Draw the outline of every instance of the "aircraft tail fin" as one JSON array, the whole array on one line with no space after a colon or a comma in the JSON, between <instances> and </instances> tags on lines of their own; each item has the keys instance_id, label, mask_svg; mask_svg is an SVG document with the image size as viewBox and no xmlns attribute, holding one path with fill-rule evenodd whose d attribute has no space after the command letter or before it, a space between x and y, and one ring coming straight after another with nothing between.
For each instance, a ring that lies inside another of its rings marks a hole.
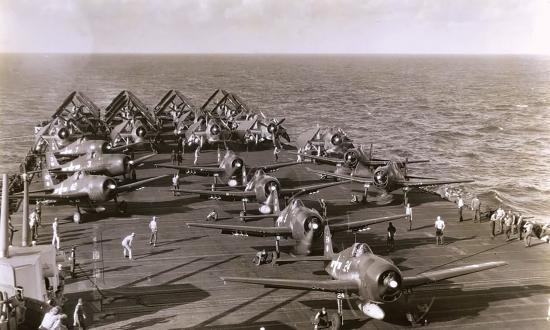
<instances>
[{"instance_id":1,"label":"aircraft tail fin","mask_svg":"<svg viewBox=\"0 0 550 330\"><path fill-rule=\"evenodd\" d=\"M60 167L60 165L58 161L53 152L47 152L46 155L46 168L48 169L52 169Z\"/></svg>"},{"instance_id":2,"label":"aircraft tail fin","mask_svg":"<svg viewBox=\"0 0 550 330\"><path fill-rule=\"evenodd\" d=\"M324 229L324 256L327 257L331 257L334 255L332 237L330 230L329 225L327 224Z\"/></svg>"},{"instance_id":3,"label":"aircraft tail fin","mask_svg":"<svg viewBox=\"0 0 550 330\"><path fill-rule=\"evenodd\" d=\"M45 188L53 188L55 184L48 169L44 168L42 171L42 177L43 183Z\"/></svg>"}]
</instances>

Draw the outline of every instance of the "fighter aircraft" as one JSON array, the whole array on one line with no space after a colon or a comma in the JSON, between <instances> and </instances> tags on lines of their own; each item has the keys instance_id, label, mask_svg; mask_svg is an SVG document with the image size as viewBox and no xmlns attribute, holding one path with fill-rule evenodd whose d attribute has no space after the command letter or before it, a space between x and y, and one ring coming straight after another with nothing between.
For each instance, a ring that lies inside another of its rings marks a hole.
<instances>
[{"instance_id":1,"label":"fighter aircraft","mask_svg":"<svg viewBox=\"0 0 550 330\"><path fill-rule=\"evenodd\" d=\"M374 171L367 167L359 164L348 174L327 172L308 168L307 170L325 177L331 177L363 183L365 184L366 190L372 184L378 189L382 191L384 195L388 195L392 192L402 188L404 195L405 204L407 204L407 194L410 189L419 187L450 184L457 183L470 183L474 180L462 180L425 178L417 176L408 176L406 164L396 161L388 161L385 165L377 167ZM426 179L424 180L409 180L414 178L417 179Z\"/></svg>"},{"instance_id":2,"label":"fighter aircraft","mask_svg":"<svg viewBox=\"0 0 550 330\"><path fill-rule=\"evenodd\" d=\"M56 174L61 173L73 173L77 171L84 171L91 174L100 174L112 177L122 175L124 179L129 178L136 181L136 167L141 164L146 160L157 154L152 154L146 155L137 159L133 160L128 155L122 154L106 154L99 151L92 151L77 158L61 164L59 162L52 152L46 152L46 168L51 172Z\"/></svg>"},{"instance_id":3,"label":"fighter aircraft","mask_svg":"<svg viewBox=\"0 0 550 330\"><path fill-rule=\"evenodd\" d=\"M160 128L161 121L154 117L143 102L136 97L132 92L124 90L116 96L105 110L105 123L111 128L110 137L113 145L140 143L148 142L160 132Z\"/></svg>"},{"instance_id":4,"label":"fighter aircraft","mask_svg":"<svg viewBox=\"0 0 550 330\"><path fill-rule=\"evenodd\" d=\"M246 215L246 204L249 200L253 199L260 203L259 211L264 214L276 213L280 211L280 203L279 198L287 196L290 197L299 194L312 193L324 188L345 183L345 181L318 184L306 186L302 186L293 188L282 188L278 179L272 176L267 175L263 169L258 169L246 186L244 190L207 190L181 189L173 191L186 193L197 194L204 196L224 198L222 197L242 199L243 203L242 215Z\"/></svg>"},{"instance_id":5,"label":"fighter aircraft","mask_svg":"<svg viewBox=\"0 0 550 330\"><path fill-rule=\"evenodd\" d=\"M168 121L172 121L176 127L182 116L190 113L194 115L197 109L193 104L181 91L172 89L168 91L154 108L154 114L156 118L158 118L164 122ZM189 118L190 120L194 120L194 118Z\"/></svg>"},{"instance_id":6,"label":"fighter aircraft","mask_svg":"<svg viewBox=\"0 0 550 330\"><path fill-rule=\"evenodd\" d=\"M289 238L296 241L295 253L302 255L307 255L311 253L311 248L313 241L321 239L323 230L328 224L327 220L320 215L318 211L312 208L307 208L300 199L294 199L281 211L269 217L277 218L273 227L268 227L244 225L229 225L197 223L188 223L187 225L191 227L198 227L214 229L219 229L224 234L242 235L251 236L276 236L276 255L280 256L279 245L279 241L280 237ZM356 231L374 224L398 219L407 217L403 213L402 215L390 216L357 221L336 223L337 224L329 223L333 231Z\"/></svg>"},{"instance_id":7,"label":"fighter aircraft","mask_svg":"<svg viewBox=\"0 0 550 330\"><path fill-rule=\"evenodd\" d=\"M83 93L74 91L68 96L52 116L51 120L43 122L40 126L35 127L35 142L34 149L38 152L44 152L49 146L50 150L66 146L77 138L85 135L89 136L93 136L97 138L106 136L108 129L101 120L99 108L88 98Z\"/></svg>"},{"instance_id":8,"label":"fighter aircraft","mask_svg":"<svg viewBox=\"0 0 550 330\"><path fill-rule=\"evenodd\" d=\"M317 291L324 291L336 293L338 309L338 324L343 325L342 308L342 301L349 295L357 295L360 301L359 308L365 315L373 319L382 320L387 316L384 310L384 305L396 302L405 294L411 293L413 288L423 285L451 278L507 265L507 262L499 261L467 265L441 270L429 271L413 276L405 276L394 263L374 254L366 243L356 243L339 253L334 253L329 226L324 227L324 255L320 257L313 256L307 257L287 258L293 261L324 261L329 263L325 269L332 279L328 280L307 280L268 278L231 277L221 277L224 282L235 282L261 285L265 287Z\"/></svg>"},{"instance_id":9,"label":"fighter aircraft","mask_svg":"<svg viewBox=\"0 0 550 330\"><path fill-rule=\"evenodd\" d=\"M207 144L213 145L214 144L223 142L228 139L231 133L227 130L226 130L218 123L212 118L205 118L200 117L197 121L187 128L185 132L185 137L187 145L191 147L199 147L203 148Z\"/></svg>"},{"instance_id":10,"label":"fighter aircraft","mask_svg":"<svg viewBox=\"0 0 550 330\"><path fill-rule=\"evenodd\" d=\"M61 118L70 122L78 128L78 131L85 132L97 137L101 137L106 136L108 129L107 127L101 119L100 114L100 110L84 93L77 91L73 91L63 102L52 116L52 119Z\"/></svg>"},{"instance_id":11,"label":"fighter aircraft","mask_svg":"<svg viewBox=\"0 0 550 330\"><path fill-rule=\"evenodd\" d=\"M268 119L261 111L257 112L252 110L248 105L244 103L240 97L233 93L228 92L224 90L216 90L202 107L203 111L218 119L222 125L232 132L231 138L240 140L246 143L253 143L257 145L265 141L271 141L275 145L280 146L280 137L290 142L290 138L286 130L282 125L285 119ZM220 95L220 92L223 97L216 101L216 97ZM210 103L214 104L213 108L209 109Z\"/></svg>"},{"instance_id":12,"label":"fighter aircraft","mask_svg":"<svg viewBox=\"0 0 550 330\"><path fill-rule=\"evenodd\" d=\"M76 172L65 180L55 184L47 169L43 169L42 174L42 178L44 185L44 189L29 192L29 200L39 200L54 201L54 204L70 204L76 206L76 211L73 216L74 223L79 223L81 220L81 209L90 212L99 212L105 210L100 206L106 202L112 200L116 203L118 211L125 213L127 206L124 201L118 202L117 196L121 193L138 189L151 182L167 177L167 175L158 176L123 185L118 186L114 179L103 175L91 175L81 171ZM17 198L22 198L22 192L14 195Z\"/></svg>"},{"instance_id":13,"label":"fighter aircraft","mask_svg":"<svg viewBox=\"0 0 550 330\"><path fill-rule=\"evenodd\" d=\"M318 126L317 128L313 128L299 135L296 145L298 149L303 151L305 153L316 152L318 157L322 155L342 157L346 151L354 147L352 141L341 128L332 127L321 130Z\"/></svg>"},{"instance_id":14,"label":"fighter aircraft","mask_svg":"<svg viewBox=\"0 0 550 330\"><path fill-rule=\"evenodd\" d=\"M77 157L86 154L90 152L107 153L114 153L129 149L134 145L126 145L114 147L108 142L105 140L99 140L89 139L82 137L72 142L63 148L57 149L52 150L54 155L60 157Z\"/></svg>"},{"instance_id":15,"label":"fighter aircraft","mask_svg":"<svg viewBox=\"0 0 550 330\"><path fill-rule=\"evenodd\" d=\"M313 159L322 163L330 164L350 169L354 169L361 165L366 167L371 170L379 166L386 165L391 159L373 158L373 144L371 144L369 152L365 151L362 144L357 148L348 149L344 154L342 158L319 156L312 154L301 152L295 153L304 158L308 158ZM410 160L407 158L402 161L398 161L398 165L401 165L406 172L407 165L412 164L429 162L429 160Z\"/></svg>"},{"instance_id":16,"label":"fighter aircraft","mask_svg":"<svg viewBox=\"0 0 550 330\"><path fill-rule=\"evenodd\" d=\"M266 172L269 172L277 170L281 168L301 164L298 162L282 162L252 167L246 166L244 159L236 153L226 148L226 153L218 166L190 166L182 165L160 164L153 165L157 167L171 168L186 171L187 174L192 174L204 176L214 176L214 184L217 185L218 180L231 187L237 187L240 183L244 188L248 183L248 177L254 174L257 170L261 169Z\"/></svg>"}]
</instances>

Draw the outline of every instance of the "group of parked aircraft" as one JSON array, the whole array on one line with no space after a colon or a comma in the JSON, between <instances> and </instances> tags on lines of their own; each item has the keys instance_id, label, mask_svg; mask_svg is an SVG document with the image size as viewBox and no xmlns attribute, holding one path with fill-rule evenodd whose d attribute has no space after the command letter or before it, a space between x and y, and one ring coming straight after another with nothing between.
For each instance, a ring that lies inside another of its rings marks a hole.
<instances>
[{"instance_id":1,"label":"group of parked aircraft","mask_svg":"<svg viewBox=\"0 0 550 330\"><path fill-rule=\"evenodd\" d=\"M301 134L296 140L297 160L256 165L248 164L242 156L230 149L227 145L283 147L282 141L290 142L290 137L283 124L285 119L269 119L261 112L252 110L236 94L217 89L199 109L179 91L171 89L151 111L130 91L122 91L105 110L102 118L99 108L81 92L72 92L49 120L35 129L35 153L43 159L40 173L44 188L30 192L30 200L48 200L55 204L71 204L76 206L74 221L81 222L81 211L101 211L105 202L113 200L120 212L126 211L127 205L118 199L119 194L143 187L149 183L169 176L174 173L138 180L136 169L159 151L186 148L225 147L225 156L215 165L180 165L160 163L154 165L188 175L210 176L214 178L212 189L199 190L182 187L173 192L225 199L241 200L244 207L239 218L244 221L266 217L275 219L274 226L234 225L193 222L189 226L219 230L223 233L275 237L276 263L307 261L327 262L326 270L332 280L307 280L225 277L223 281L256 284L272 287L335 292L338 303L338 324L342 324L342 300L348 294L356 294L361 302L359 308L367 317L385 319L384 305L395 301L416 286L501 266L505 262L492 262L429 272L416 276L404 276L392 262L374 254L365 243L357 243L339 253L334 253L331 232L363 230L374 224L405 218L405 214L353 221L339 222L328 219L315 209L306 207L299 196L348 182L359 182L386 195L402 188L405 192L414 187L473 182L469 180L451 180L409 175L409 164L427 163L427 160L398 160L375 158L371 147L369 151L355 147L351 138L340 128L313 128ZM284 187L276 176L266 173L290 166L303 166L303 164L336 164L334 173L309 168L312 173L335 180L295 187ZM280 257L279 242L282 237L294 240L296 257ZM259 204L259 215L248 215L246 206L252 200ZM324 254L319 256L312 255L312 246L316 242L323 246ZM134 159L134 150L151 149L156 151Z\"/></svg>"}]
</instances>

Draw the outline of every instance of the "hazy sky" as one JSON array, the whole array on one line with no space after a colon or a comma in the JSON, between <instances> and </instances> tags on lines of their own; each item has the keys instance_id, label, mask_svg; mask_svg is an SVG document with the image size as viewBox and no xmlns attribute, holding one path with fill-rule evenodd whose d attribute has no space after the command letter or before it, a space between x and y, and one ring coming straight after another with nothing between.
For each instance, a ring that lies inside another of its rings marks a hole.
<instances>
[{"instance_id":1,"label":"hazy sky","mask_svg":"<svg viewBox=\"0 0 550 330\"><path fill-rule=\"evenodd\" d=\"M0 0L0 52L57 52L192 53L527 53L550 54L550 0L281 0L85 0Z\"/></svg>"}]
</instances>

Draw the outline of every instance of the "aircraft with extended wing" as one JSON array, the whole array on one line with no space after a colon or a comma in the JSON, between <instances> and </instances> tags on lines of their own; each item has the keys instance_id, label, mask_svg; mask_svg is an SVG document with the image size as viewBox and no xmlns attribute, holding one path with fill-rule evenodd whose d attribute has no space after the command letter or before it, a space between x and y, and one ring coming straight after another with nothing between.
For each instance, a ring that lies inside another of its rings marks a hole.
<instances>
[{"instance_id":1,"label":"aircraft with extended wing","mask_svg":"<svg viewBox=\"0 0 550 330\"><path fill-rule=\"evenodd\" d=\"M118 202L118 194L138 189L143 187L148 183L167 177L167 175L158 176L122 185L117 185L116 181L112 178L104 175L94 175L88 174L82 171L77 171L66 179L56 184L51 175L47 169L43 169L41 175L44 185L44 189L37 190L29 192L29 199L51 201L55 204L68 204L77 206L73 218L74 222L79 223L81 220L81 210L92 212L97 212L105 210L100 205L108 201L113 200L120 212L125 213L127 205L124 201ZM15 198L23 198L22 192L14 195Z\"/></svg>"},{"instance_id":2,"label":"aircraft with extended wing","mask_svg":"<svg viewBox=\"0 0 550 330\"><path fill-rule=\"evenodd\" d=\"M404 193L404 201L406 205L408 201L407 196L408 191L413 188L461 183L471 183L475 180L463 179L439 179L408 175L406 163L390 160L385 165L374 168L369 167L359 164L348 173L342 173L337 170L335 173L326 171L316 170L308 168L308 170L324 177L332 177L361 183L365 184L366 189L371 185L383 192L383 195L388 195L395 190L402 189ZM368 192L365 190L365 194Z\"/></svg>"},{"instance_id":3,"label":"aircraft with extended wing","mask_svg":"<svg viewBox=\"0 0 550 330\"><path fill-rule=\"evenodd\" d=\"M347 150L341 158L323 156L319 156L309 153L300 152L296 153L299 157L312 159L319 162L338 166L350 169L354 169L360 166L366 167L372 171L377 167L385 165L392 160L390 159L377 158L373 157L373 144L371 144L368 153L364 149L362 144L357 148L352 148ZM396 162L404 169L405 174L407 171L406 167L410 164L425 163L429 162L429 160L410 160L406 157L405 160Z\"/></svg>"},{"instance_id":4,"label":"aircraft with extended wing","mask_svg":"<svg viewBox=\"0 0 550 330\"><path fill-rule=\"evenodd\" d=\"M123 151L130 149L134 145L126 145L113 147L109 142L105 140L89 139L82 137L74 141L62 148L52 150L54 155L60 157L76 157L81 156L87 154L91 152L104 153L115 153Z\"/></svg>"},{"instance_id":5,"label":"aircraft with extended wing","mask_svg":"<svg viewBox=\"0 0 550 330\"><path fill-rule=\"evenodd\" d=\"M87 173L105 175L112 177L122 175L124 179L129 178L136 181L136 167L157 154L149 154L134 160L127 155L123 154L108 154L97 151L92 151L61 164L52 152L47 152L45 164L48 171L56 174L71 173L78 171L84 171Z\"/></svg>"},{"instance_id":6,"label":"aircraft with extended wing","mask_svg":"<svg viewBox=\"0 0 550 330\"><path fill-rule=\"evenodd\" d=\"M280 197L290 197L299 194L303 194L316 192L321 189L345 183L345 181L322 183L313 185L290 188L282 188L279 180L275 177L267 175L264 170L260 168L255 173L251 180L247 184L244 190L211 190L179 189L173 191L194 194L198 194L202 196L224 198L242 199L243 203L242 215L246 215L246 205L248 201L253 200L261 204L259 211L264 214L276 213L280 211Z\"/></svg>"},{"instance_id":7,"label":"aircraft with extended wing","mask_svg":"<svg viewBox=\"0 0 550 330\"><path fill-rule=\"evenodd\" d=\"M317 153L317 156L333 156L340 157L344 155L347 150L354 148L353 142L341 128L331 127L321 130L320 126L307 130L299 135L296 141L296 147L306 153L312 152Z\"/></svg>"},{"instance_id":8,"label":"aircraft with extended wing","mask_svg":"<svg viewBox=\"0 0 550 330\"><path fill-rule=\"evenodd\" d=\"M309 255L311 252L311 247L315 240L320 240L324 229L328 224L327 219L322 217L316 209L306 207L300 199L293 199L283 210L270 216L248 216L242 218L259 218L271 217L276 219L274 226L270 227L261 226L243 225L208 224L204 223L188 223L187 225L191 227L197 227L221 230L222 234L227 234L251 236L272 236L276 237L276 255L280 256L279 245L280 237L296 240L295 252L300 255ZM331 221L330 225L333 231L358 231L374 224L395 220L406 217L406 214L348 222L332 223Z\"/></svg>"},{"instance_id":9,"label":"aircraft with extended wing","mask_svg":"<svg viewBox=\"0 0 550 330\"><path fill-rule=\"evenodd\" d=\"M395 303L402 297L412 292L412 288L431 283L507 265L507 262L499 261L467 265L446 269L429 271L411 276L405 276L397 266L391 261L374 254L366 243L356 243L339 253L334 253L329 225L324 227L324 256L315 256L278 259L277 262L301 261L323 261L329 264L324 268L331 278L327 280L305 280L274 278L228 277L220 278L225 282L232 282L262 285L266 287L273 288L332 292L336 294L338 309L338 317L335 323L343 326L342 302L349 295L357 295L360 301L359 308L366 316L380 321L387 317L384 307L388 304Z\"/></svg>"},{"instance_id":10,"label":"aircraft with extended wing","mask_svg":"<svg viewBox=\"0 0 550 330\"><path fill-rule=\"evenodd\" d=\"M218 166L191 166L183 165L161 164L155 164L156 167L172 168L180 171L184 171L188 174L206 176L214 176L214 184L217 185L218 180L231 187L236 187L239 185L246 186L248 183L249 176L254 174L257 170L261 169L266 172L271 172L281 168L300 164L300 162L290 161L292 162L281 162L257 166L246 166L244 159L239 155L233 151L226 149L226 153Z\"/></svg>"}]
</instances>

